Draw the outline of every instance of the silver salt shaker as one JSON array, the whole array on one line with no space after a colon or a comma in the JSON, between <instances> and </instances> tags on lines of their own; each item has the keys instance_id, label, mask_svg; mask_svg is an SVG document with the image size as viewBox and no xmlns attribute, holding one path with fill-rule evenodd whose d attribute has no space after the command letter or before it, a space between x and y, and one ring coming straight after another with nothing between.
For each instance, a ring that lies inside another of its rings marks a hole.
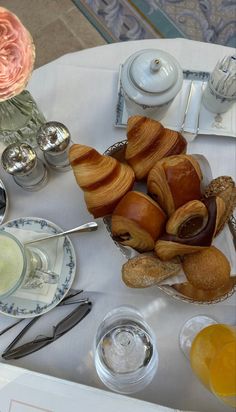
<instances>
[{"instance_id":1,"label":"silver salt shaker","mask_svg":"<svg viewBox=\"0 0 236 412\"><path fill-rule=\"evenodd\" d=\"M12 175L15 182L25 190L34 191L38 190L45 186L48 180L48 176L46 167L42 160L38 158L36 153L34 149L29 145L25 143L13 143L6 148L2 154L1 161L2 165L6 172Z\"/></svg>"},{"instance_id":2,"label":"silver salt shaker","mask_svg":"<svg viewBox=\"0 0 236 412\"><path fill-rule=\"evenodd\" d=\"M56 171L62 172L67 171L71 169L68 156L68 152L70 144L71 138L70 133L67 127L63 124L59 122L54 121L50 121L41 126L37 133L37 142L44 155L45 160L48 165Z\"/></svg>"}]
</instances>

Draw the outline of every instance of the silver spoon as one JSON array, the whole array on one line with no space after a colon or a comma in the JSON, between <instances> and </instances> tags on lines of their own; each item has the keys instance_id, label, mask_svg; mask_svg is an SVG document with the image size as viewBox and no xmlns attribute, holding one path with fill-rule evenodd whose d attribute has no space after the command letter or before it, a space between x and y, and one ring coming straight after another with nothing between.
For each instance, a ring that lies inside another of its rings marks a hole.
<instances>
[{"instance_id":1,"label":"silver spoon","mask_svg":"<svg viewBox=\"0 0 236 412\"><path fill-rule=\"evenodd\" d=\"M50 239L64 236L75 233L82 232L88 232L97 230L98 226L99 225L95 222L89 222L78 227L62 232L52 235L46 236L42 238L35 239L30 241L24 242L25 245L30 244L31 244L45 240L50 240Z\"/></svg>"}]
</instances>

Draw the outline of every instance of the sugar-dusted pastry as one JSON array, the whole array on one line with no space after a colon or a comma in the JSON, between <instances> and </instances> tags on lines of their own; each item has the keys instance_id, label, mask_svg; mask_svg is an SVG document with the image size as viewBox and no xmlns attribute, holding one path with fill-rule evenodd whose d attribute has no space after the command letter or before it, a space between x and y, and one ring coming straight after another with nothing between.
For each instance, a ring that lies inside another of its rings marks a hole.
<instances>
[{"instance_id":1,"label":"sugar-dusted pastry","mask_svg":"<svg viewBox=\"0 0 236 412\"><path fill-rule=\"evenodd\" d=\"M178 259L173 259L167 262L163 262L159 259L152 255L140 254L140 255L128 260L122 267L122 278L124 282L128 287L135 288L144 288L152 286L171 276L178 274L182 267Z\"/></svg>"},{"instance_id":2,"label":"sugar-dusted pastry","mask_svg":"<svg viewBox=\"0 0 236 412\"><path fill-rule=\"evenodd\" d=\"M78 144L74 144L70 149L69 154L69 158L77 183L84 192L84 198L89 212L96 218L111 214L119 201L130 189L131 191L134 181L134 172L130 166L122 163L112 157L102 155L93 148L88 146Z\"/></svg>"},{"instance_id":3,"label":"sugar-dusted pastry","mask_svg":"<svg viewBox=\"0 0 236 412\"><path fill-rule=\"evenodd\" d=\"M226 223L229 219L233 212L236 206L236 190L235 183L230 176L221 176L212 180L205 190L204 195L207 198L211 196L218 196L224 201L225 205L225 210L222 216L217 229L217 233L221 231Z\"/></svg>"},{"instance_id":4,"label":"sugar-dusted pastry","mask_svg":"<svg viewBox=\"0 0 236 412\"><path fill-rule=\"evenodd\" d=\"M126 160L133 168L137 180L141 180L147 176L149 172L156 162L164 157L185 152L186 150L187 143L183 136L178 132L164 128L160 122L143 116L130 116L127 125L127 145L125 155Z\"/></svg>"},{"instance_id":5,"label":"sugar-dusted pastry","mask_svg":"<svg viewBox=\"0 0 236 412\"><path fill-rule=\"evenodd\" d=\"M231 268L228 260L224 254L220 250L213 246L196 253L184 256L182 263L184 272L189 282L195 287L199 289L208 290L217 289L221 287L229 282Z\"/></svg>"},{"instance_id":6,"label":"sugar-dusted pastry","mask_svg":"<svg viewBox=\"0 0 236 412\"><path fill-rule=\"evenodd\" d=\"M166 215L157 203L147 195L143 193L135 191L130 191L122 198L116 207L112 215L111 229L113 238L125 246L129 246L139 251L148 251L153 249L157 239L163 232L166 220Z\"/></svg>"},{"instance_id":7,"label":"sugar-dusted pastry","mask_svg":"<svg viewBox=\"0 0 236 412\"><path fill-rule=\"evenodd\" d=\"M202 201L203 207L201 208L200 202L189 202L176 211L171 217L166 226L167 232L157 240L155 247L155 251L158 257L163 260L168 260L176 256L182 256L186 254L194 253L210 246L214 237L224 209L224 202L219 198L214 196Z\"/></svg>"},{"instance_id":8,"label":"sugar-dusted pastry","mask_svg":"<svg viewBox=\"0 0 236 412\"><path fill-rule=\"evenodd\" d=\"M202 173L199 165L195 158L190 155L181 154L176 156L171 156L158 161L148 174L147 185L150 196L154 198L166 212L169 216L179 207L191 200L199 200L201 197L201 189Z\"/></svg>"},{"instance_id":9,"label":"sugar-dusted pastry","mask_svg":"<svg viewBox=\"0 0 236 412\"><path fill-rule=\"evenodd\" d=\"M230 280L222 286L217 289L206 290L195 288L189 281L177 284L173 284L172 287L173 288L184 296L197 302L211 302L216 301L221 298L227 297L228 293L229 295L235 287L236 285L236 276L232 276L228 279Z\"/></svg>"}]
</instances>

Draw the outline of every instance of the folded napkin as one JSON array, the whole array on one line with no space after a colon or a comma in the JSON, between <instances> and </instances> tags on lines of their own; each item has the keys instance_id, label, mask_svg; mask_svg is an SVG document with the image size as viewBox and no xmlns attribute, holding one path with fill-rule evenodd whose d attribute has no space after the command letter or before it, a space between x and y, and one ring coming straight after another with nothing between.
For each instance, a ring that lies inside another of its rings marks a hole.
<instances>
[{"instance_id":1,"label":"folded napkin","mask_svg":"<svg viewBox=\"0 0 236 412\"><path fill-rule=\"evenodd\" d=\"M44 241L40 242L40 248L49 257L50 261L50 271L60 275L62 265L63 261L63 248L64 238L56 238L49 241ZM14 294L15 297L24 299L29 300L35 300L46 303L46 304L51 302L55 294L58 284L49 284L45 283L45 284L37 288L26 288L22 287L17 290ZM49 233L32 231L6 227L5 230L11 234L15 236L23 243L27 241L51 235ZM31 247L37 248L39 244L35 244Z\"/></svg>"}]
</instances>

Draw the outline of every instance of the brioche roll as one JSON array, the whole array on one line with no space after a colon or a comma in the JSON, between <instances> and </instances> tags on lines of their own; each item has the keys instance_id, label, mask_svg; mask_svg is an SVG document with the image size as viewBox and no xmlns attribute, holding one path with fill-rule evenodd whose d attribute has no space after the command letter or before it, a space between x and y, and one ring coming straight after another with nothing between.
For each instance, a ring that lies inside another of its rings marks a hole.
<instances>
[{"instance_id":1,"label":"brioche roll","mask_svg":"<svg viewBox=\"0 0 236 412\"><path fill-rule=\"evenodd\" d=\"M148 196L143 193L135 191L130 191L122 198L116 207L112 215L112 222L111 227L113 238L122 244L133 248L139 251L146 251L153 250L156 240L163 232L166 219L166 215L156 202L155 202Z\"/></svg>"},{"instance_id":2,"label":"brioche roll","mask_svg":"<svg viewBox=\"0 0 236 412\"><path fill-rule=\"evenodd\" d=\"M102 155L93 148L75 143L70 149L69 154L69 159L77 182L84 193L84 198L89 212L96 218L111 214L119 201L132 187L134 182L134 173L131 167L127 164L123 164L117 160L111 157Z\"/></svg>"},{"instance_id":3,"label":"brioche roll","mask_svg":"<svg viewBox=\"0 0 236 412\"><path fill-rule=\"evenodd\" d=\"M135 173L136 179L140 180L146 177L151 169L158 160L168 156L185 152L187 144L183 136L177 132L163 127L161 123L152 119L142 116L132 116L128 118L127 129L127 145L125 155L126 160L132 167Z\"/></svg>"},{"instance_id":4,"label":"brioche roll","mask_svg":"<svg viewBox=\"0 0 236 412\"><path fill-rule=\"evenodd\" d=\"M158 161L148 174L147 185L150 196L154 198L166 212L169 216L178 208L191 200L200 200L201 196L201 188L200 188L202 177L201 170L198 163L193 156L181 154L176 156L171 156Z\"/></svg>"}]
</instances>

